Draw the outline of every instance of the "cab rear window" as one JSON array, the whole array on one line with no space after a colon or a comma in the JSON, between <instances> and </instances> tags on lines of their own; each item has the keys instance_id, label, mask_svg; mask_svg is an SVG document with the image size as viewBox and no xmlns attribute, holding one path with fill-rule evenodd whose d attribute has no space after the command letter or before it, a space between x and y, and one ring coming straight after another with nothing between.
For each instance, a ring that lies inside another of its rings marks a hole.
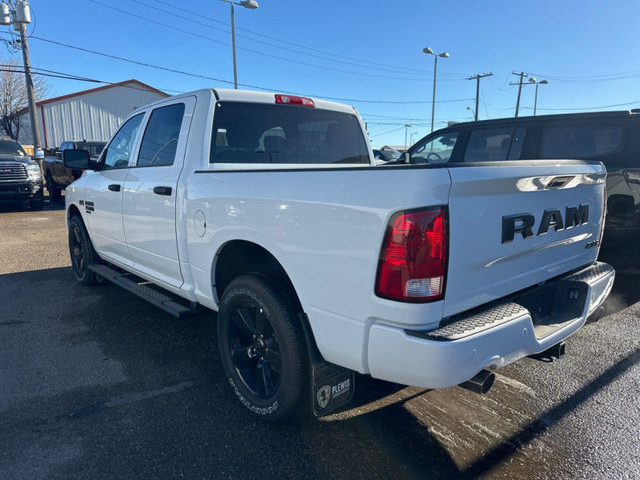
<instances>
[{"instance_id":1,"label":"cab rear window","mask_svg":"<svg viewBox=\"0 0 640 480\"><path fill-rule=\"evenodd\" d=\"M311 164L369 164L368 148L361 128L356 116L351 114L296 105L268 104L237 102L218 102L215 109L212 140L210 152L210 163Z\"/></svg>"}]
</instances>

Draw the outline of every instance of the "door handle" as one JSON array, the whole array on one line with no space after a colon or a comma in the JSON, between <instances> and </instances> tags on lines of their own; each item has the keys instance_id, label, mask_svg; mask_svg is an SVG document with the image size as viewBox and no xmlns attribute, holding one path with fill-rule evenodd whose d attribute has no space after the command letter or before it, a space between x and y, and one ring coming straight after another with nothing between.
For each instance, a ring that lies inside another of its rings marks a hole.
<instances>
[{"instance_id":1,"label":"door handle","mask_svg":"<svg viewBox=\"0 0 640 480\"><path fill-rule=\"evenodd\" d=\"M119 192L121 188L122 187L118 184L112 184L108 185L108 190L116 192Z\"/></svg>"},{"instance_id":2,"label":"door handle","mask_svg":"<svg viewBox=\"0 0 640 480\"><path fill-rule=\"evenodd\" d=\"M156 186L152 189L155 194L169 196L172 194L172 187L166 186Z\"/></svg>"}]
</instances>

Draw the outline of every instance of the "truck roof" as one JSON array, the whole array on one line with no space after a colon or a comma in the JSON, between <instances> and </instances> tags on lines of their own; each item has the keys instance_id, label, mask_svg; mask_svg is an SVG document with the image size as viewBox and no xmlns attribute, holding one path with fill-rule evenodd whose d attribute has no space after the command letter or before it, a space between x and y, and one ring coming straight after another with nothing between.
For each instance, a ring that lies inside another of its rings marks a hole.
<instances>
[{"instance_id":1,"label":"truck roof","mask_svg":"<svg viewBox=\"0 0 640 480\"><path fill-rule=\"evenodd\" d=\"M219 89L211 89L218 100L225 101L230 101L247 102L271 104L275 103L275 95L279 94L284 95L299 96L313 100L315 108L319 108L353 114L355 110L352 106L335 102L318 99L302 95L298 95L286 92L261 92L245 90L225 89Z\"/></svg>"},{"instance_id":2,"label":"truck roof","mask_svg":"<svg viewBox=\"0 0 640 480\"><path fill-rule=\"evenodd\" d=\"M442 131L452 129L471 127L480 127L499 126L504 124L513 125L537 123L550 123L556 121L578 121L586 119L611 120L625 119L632 117L636 117L640 119L640 109L632 109L634 110L612 111L588 112L561 114L555 114L531 116L512 117L508 117L484 120L477 121L461 122L456 123L441 129Z\"/></svg>"}]
</instances>

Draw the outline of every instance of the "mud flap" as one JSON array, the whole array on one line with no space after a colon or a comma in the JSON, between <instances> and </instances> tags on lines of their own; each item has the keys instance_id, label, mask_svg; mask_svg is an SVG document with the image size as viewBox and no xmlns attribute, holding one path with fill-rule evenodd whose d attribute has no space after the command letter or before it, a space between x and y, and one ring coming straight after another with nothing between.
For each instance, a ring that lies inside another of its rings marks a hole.
<instances>
[{"instance_id":1,"label":"mud flap","mask_svg":"<svg viewBox=\"0 0 640 480\"><path fill-rule=\"evenodd\" d=\"M312 362L311 367L311 401L313 414L318 417L330 414L343 407L350 402L354 395L355 391L355 376L354 371L345 368L325 361Z\"/></svg>"},{"instance_id":2,"label":"mud flap","mask_svg":"<svg viewBox=\"0 0 640 480\"><path fill-rule=\"evenodd\" d=\"M324 416L339 410L351 401L355 393L355 371L328 362L323 359L312 336L307 316L303 312L300 316L308 349L310 368L310 391L311 409L315 417Z\"/></svg>"}]
</instances>

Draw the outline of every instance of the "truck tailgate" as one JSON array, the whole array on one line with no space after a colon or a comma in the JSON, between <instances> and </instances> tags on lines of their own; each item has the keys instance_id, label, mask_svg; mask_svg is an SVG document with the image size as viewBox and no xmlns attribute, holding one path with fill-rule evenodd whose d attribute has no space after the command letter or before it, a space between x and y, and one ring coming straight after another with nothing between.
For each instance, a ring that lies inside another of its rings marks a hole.
<instances>
[{"instance_id":1,"label":"truck tailgate","mask_svg":"<svg viewBox=\"0 0 640 480\"><path fill-rule=\"evenodd\" d=\"M449 201L450 235L450 250L444 309L444 317L450 316L513 293L596 261L602 225L605 190L605 169L601 164L567 160L553 161L520 161L484 164L463 164L449 168L452 181Z\"/></svg>"}]
</instances>

